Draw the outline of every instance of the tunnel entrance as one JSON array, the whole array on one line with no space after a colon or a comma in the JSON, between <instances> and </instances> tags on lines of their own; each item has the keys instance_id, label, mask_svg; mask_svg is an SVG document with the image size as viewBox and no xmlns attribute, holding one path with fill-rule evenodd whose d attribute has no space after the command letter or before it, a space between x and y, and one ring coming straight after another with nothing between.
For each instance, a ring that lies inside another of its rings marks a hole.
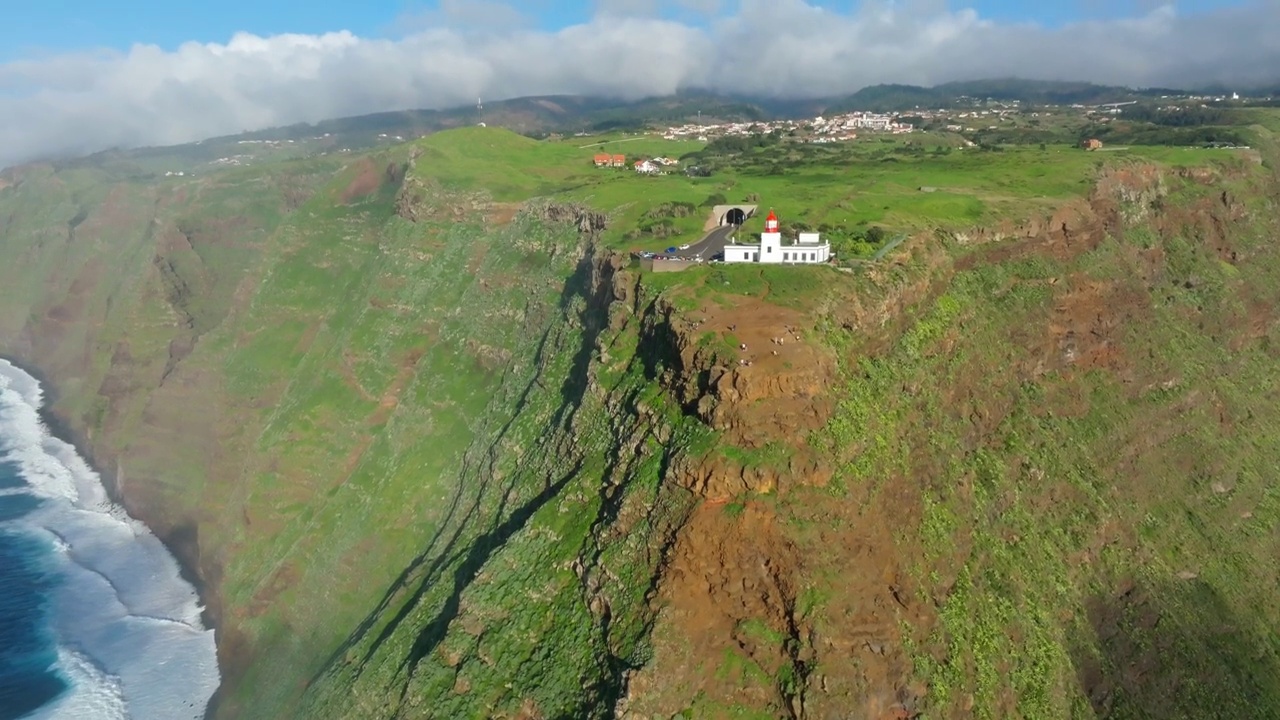
<instances>
[{"instance_id":1,"label":"tunnel entrance","mask_svg":"<svg viewBox=\"0 0 1280 720\"><path fill-rule=\"evenodd\" d=\"M722 204L713 206L709 221L720 226L740 226L755 215L758 206L754 204Z\"/></svg>"}]
</instances>

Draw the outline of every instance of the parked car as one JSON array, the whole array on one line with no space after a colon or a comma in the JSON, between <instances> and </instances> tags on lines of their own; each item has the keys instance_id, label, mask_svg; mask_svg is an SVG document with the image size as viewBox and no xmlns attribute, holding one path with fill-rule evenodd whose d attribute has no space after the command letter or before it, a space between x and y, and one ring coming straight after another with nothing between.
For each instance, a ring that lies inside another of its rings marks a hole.
<instances>
[{"instance_id":1,"label":"parked car","mask_svg":"<svg viewBox=\"0 0 1280 720\"><path fill-rule=\"evenodd\" d=\"M681 250L687 250L690 248L690 244L684 244L679 246L680 251Z\"/></svg>"}]
</instances>

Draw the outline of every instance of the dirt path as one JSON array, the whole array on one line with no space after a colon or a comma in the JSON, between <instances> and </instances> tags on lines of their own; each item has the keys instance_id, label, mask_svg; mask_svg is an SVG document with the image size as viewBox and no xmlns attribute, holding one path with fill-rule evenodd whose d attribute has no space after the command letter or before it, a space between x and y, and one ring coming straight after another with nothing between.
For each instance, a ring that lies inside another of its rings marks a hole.
<instances>
[{"instance_id":1,"label":"dirt path","mask_svg":"<svg viewBox=\"0 0 1280 720\"><path fill-rule=\"evenodd\" d=\"M581 146L578 146L578 149L584 149L606 145L648 139L644 137L637 137L635 138L629 138L618 140L613 140L589 144Z\"/></svg>"}]
</instances>

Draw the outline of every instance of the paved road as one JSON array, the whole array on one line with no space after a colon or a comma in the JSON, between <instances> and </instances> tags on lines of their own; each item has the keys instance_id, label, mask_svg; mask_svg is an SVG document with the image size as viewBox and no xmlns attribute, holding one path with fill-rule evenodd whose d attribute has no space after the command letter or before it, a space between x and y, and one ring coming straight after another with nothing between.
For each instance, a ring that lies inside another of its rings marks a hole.
<instances>
[{"instance_id":1,"label":"paved road","mask_svg":"<svg viewBox=\"0 0 1280 720\"><path fill-rule=\"evenodd\" d=\"M891 251L907 239L907 233L904 232L893 238L875 253L872 257L872 261L880 261Z\"/></svg>"},{"instance_id":2,"label":"paved road","mask_svg":"<svg viewBox=\"0 0 1280 720\"><path fill-rule=\"evenodd\" d=\"M722 252L729 239L739 228L733 225L726 225L712 229L697 242L691 244L687 250L681 250L674 254L678 257L692 259L699 257L704 261L709 261L714 256Z\"/></svg>"}]
</instances>

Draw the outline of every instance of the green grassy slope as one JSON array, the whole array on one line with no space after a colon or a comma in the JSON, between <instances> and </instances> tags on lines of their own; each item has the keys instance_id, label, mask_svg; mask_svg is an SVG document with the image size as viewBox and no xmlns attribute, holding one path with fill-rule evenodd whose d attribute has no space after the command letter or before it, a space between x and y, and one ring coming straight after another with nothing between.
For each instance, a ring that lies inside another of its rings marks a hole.
<instances>
[{"instance_id":1,"label":"green grassy slope","mask_svg":"<svg viewBox=\"0 0 1280 720\"><path fill-rule=\"evenodd\" d=\"M561 436L573 418L582 388L563 388L571 364L590 349L570 324L576 319L574 291L559 288L575 268L576 233L546 230L525 219L493 237L465 224L438 228L429 263L421 260L422 229L395 221L377 238L355 236L318 256L308 238L273 268L242 328L257 338L228 351L228 384L234 403L269 393L274 399L261 415L261 432L246 440L256 455L272 460L250 470L259 476L245 502L279 528L227 568L226 601L232 606L270 605L244 628L273 654L252 666L244 684L258 692L231 701L234 713L293 707L298 688L269 682L284 668L316 675L375 652L395 655L396 662L420 662L412 639L433 613L444 618L473 580L458 579L475 572L499 546L515 547L521 526L549 521L570 549L580 545L592 515L587 505L566 518L547 506L572 479L581 494L603 470L598 452L580 472L566 475L571 447ZM563 621L583 612L579 590L563 567L542 581L566 594ZM560 628L591 664L590 617L582 618L585 629ZM364 632L348 637L381 594L385 614L417 611L386 626L387 617L372 614ZM313 301L315 289L336 287L351 301L337 308ZM354 698L342 691L316 707L334 715ZM329 619L304 636L290 630L317 617ZM519 462L524 452L537 453L538 463ZM394 693L385 688L376 702L394 701ZM567 551L556 543L535 553ZM272 387L272 380L287 377L288 385ZM583 437L576 452L592 450ZM410 565L421 569L396 579Z\"/></svg>"},{"instance_id":2,"label":"green grassy slope","mask_svg":"<svg viewBox=\"0 0 1280 720\"><path fill-rule=\"evenodd\" d=\"M936 609L936 623L910 645L921 680L928 683L930 718L972 713L979 717L1217 717L1269 715L1280 705L1280 686L1274 682L1280 650L1275 527L1280 510L1271 447L1280 430L1276 409L1274 224L1269 201L1255 205L1256 223L1234 224L1225 239L1198 222L1156 233L1140 225L1073 257L1058 260L1035 252L994 262L981 249L888 350L850 362L843 372L850 391L826 432L847 462L843 482L874 502L902 482L919 494L920 506L904 510L898 543L920 583L916 603ZM1226 185L1182 190L1178 203L1206 211ZM857 345L858 339L836 330L830 341Z\"/></svg>"},{"instance_id":3,"label":"green grassy slope","mask_svg":"<svg viewBox=\"0 0 1280 720\"><path fill-rule=\"evenodd\" d=\"M475 674L475 692L456 701L457 717L519 708L531 692L549 710L576 715L609 704L625 668L638 661L645 623L644 593L622 592L611 603L628 617L608 626L589 607L602 581L585 590L581 579L615 563L603 585L625 578L648 588L656 561L646 549L669 532L685 504L674 496L665 511L644 507L632 537L608 540L592 534L622 509L600 491L602 481L645 484L635 497L656 498L664 447L653 439L666 416L639 418L634 404L644 376L629 372L605 393L586 372L607 312L611 265L585 252L587 239L571 225L542 219L536 207L501 227L486 223L483 192L439 189L422 201L432 211L416 224L395 215L395 185L345 204L340 199L362 173L358 167L327 177L282 221L287 164L276 175L233 173L176 190L123 182L112 193L142 199L124 215L134 224L92 236L98 251L75 257L96 279L76 313L43 310L60 292L42 296L38 287L77 267L66 258L89 244L31 245L32 260L9 265L6 342L26 358L52 356L46 367L60 391L56 409L94 437L99 463L119 466L129 504L178 545L198 537L188 556L212 585L228 686L220 701L226 717L282 717L301 710L336 717L364 714L404 690L410 663L414 686L433 687L455 676L430 650L459 634L448 625L473 594L510 606L486 640L504 648L501 671ZM49 214L10 228L8 251L59 225L75 208L55 193L60 179L36 175L0 199L19 207L38 192ZM519 565L523 584L544 589L546 603L533 605L494 591L489 580L494 563ZM69 350L74 342L112 350L95 356ZM650 447L644 458L619 449L622 441ZM87 227L116 206L92 205ZM351 695L351 685L374 690L373 700ZM556 667L539 667L547 653L561 658ZM582 554L577 574L563 560ZM318 680L313 696L302 696L311 678ZM431 167L428 145L417 166Z\"/></svg>"}]
</instances>

